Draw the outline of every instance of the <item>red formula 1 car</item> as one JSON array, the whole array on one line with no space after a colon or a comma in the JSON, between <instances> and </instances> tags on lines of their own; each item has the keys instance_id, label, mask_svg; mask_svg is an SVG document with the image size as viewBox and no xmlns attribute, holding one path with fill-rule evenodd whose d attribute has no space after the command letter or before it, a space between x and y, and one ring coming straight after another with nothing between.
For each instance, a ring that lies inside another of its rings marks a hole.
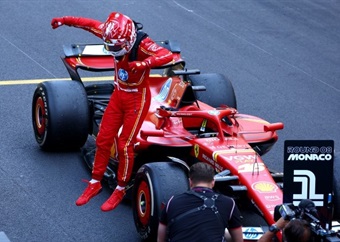
<instances>
[{"instance_id":1,"label":"red formula 1 car","mask_svg":"<svg viewBox=\"0 0 340 242\"><path fill-rule=\"evenodd\" d=\"M284 128L282 123L270 123L258 117L239 113L237 110L235 94L231 82L221 74L202 74L197 70L185 70L185 62L181 59L179 45L172 40L159 43L177 54L175 64L154 70L150 80L152 101L149 112L143 124L135 145L135 166L133 178L130 183L129 196L132 200L134 218L137 230L143 240L152 240L157 234L158 219L161 209L171 195L188 190L187 170L190 165L199 161L210 164L216 171L216 190L234 198L243 214L244 235L246 240L257 240L262 232L261 226L267 226L274 223L273 215L275 206L282 203L282 173L275 173L269 170L260 157L268 152L278 139L276 131ZM101 72L114 70L112 56L103 53L103 45L73 45L64 47L63 61L73 81L51 81L38 84L33 97L32 119L36 140L42 149L48 150L80 148L88 166L92 168L95 146L93 141L97 135L102 116L114 88L111 81L85 85L77 71L84 70ZM112 155L105 177L112 188L116 186L115 177L117 162Z\"/></svg>"}]
</instances>

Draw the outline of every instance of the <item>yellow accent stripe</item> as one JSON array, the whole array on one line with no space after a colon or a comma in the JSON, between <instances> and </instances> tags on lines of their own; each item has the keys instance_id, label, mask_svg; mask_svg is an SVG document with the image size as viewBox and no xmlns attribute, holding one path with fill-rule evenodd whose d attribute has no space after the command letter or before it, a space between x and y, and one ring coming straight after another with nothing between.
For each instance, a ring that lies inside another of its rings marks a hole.
<instances>
[{"instance_id":1,"label":"yellow accent stripe","mask_svg":"<svg viewBox=\"0 0 340 242\"><path fill-rule=\"evenodd\" d=\"M244 118L240 119L242 121L247 121L260 123L265 124L269 124L269 122L264 120L258 119Z\"/></svg>"},{"instance_id":2,"label":"yellow accent stripe","mask_svg":"<svg viewBox=\"0 0 340 242\"><path fill-rule=\"evenodd\" d=\"M127 180L127 177L130 164L129 159L128 148L131 142L134 135L138 135L135 133L138 132L137 127L140 123L141 121L141 117L144 110L144 108L146 101L146 88L143 88L142 91L142 98L141 96L142 101L134 124L127 141L126 141L123 151L124 149L125 163L120 165L124 165L124 172L122 175L122 180L125 181Z\"/></svg>"},{"instance_id":3,"label":"yellow accent stripe","mask_svg":"<svg viewBox=\"0 0 340 242\"><path fill-rule=\"evenodd\" d=\"M251 149L233 149L231 150L220 150L213 152L213 160L216 161L217 161L218 156L224 154L233 154L246 153L255 154L255 151Z\"/></svg>"}]
</instances>

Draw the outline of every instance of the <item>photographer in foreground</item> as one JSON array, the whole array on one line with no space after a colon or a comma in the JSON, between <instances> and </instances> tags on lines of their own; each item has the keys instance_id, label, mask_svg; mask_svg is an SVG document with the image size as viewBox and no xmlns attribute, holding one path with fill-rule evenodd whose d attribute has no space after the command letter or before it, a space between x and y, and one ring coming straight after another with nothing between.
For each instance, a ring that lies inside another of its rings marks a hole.
<instances>
[{"instance_id":1,"label":"photographer in foreground","mask_svg":"<svg viewBox=\"0 0 340 242\"><path fill-rule=\"evenodd\" d=\"M276 223L270 226L268 231L260 238L259 242L271 241L280 230L282 230L282 242L304 242L313 241L336 242L340 241L340 237L338 232L328 229L328 226L323 227L322 223L320 220L318 212L313 201L308 199L304 199L300 201L299 206L295 206L291 203L285 203L277 207L276 208L274 216L274 219L279 217Z\"/></svg>"},{"instance_id":2,"label":"photographer in foreground","mask_svg":"<svg viewBox=\"0 0 340 242\"><path fill-rule=\"evenodd\" d=\"M260 242L271 242L275 235L280 231L282 231L283 240L281 241L286 242L306 242L310 241L311 237L311 232L310 227L307 221L302 219L294 219L290 221L285 220L282 216L276 223L269 227L269 230L257 241Z\"/></svg>"},{"instance_id":3,"label":"photographer in foreground","mask_svg":"<svg viewBox=\"0 0 340 242\"><path fill-rule=\"evenodd\" d=\"M166 206L163 210L160 219L158 231L158 242L172 241L219 242L225 241L225 230L227 229L233 242L243 242L243 237L240 213L233 199L224 195L216 193L213 189L215 183L214 178L215 172L211 165L199 162L190 167L189 178L191 190L184 193L176 195L170 198Z\"/></svg>"}]
</instances>

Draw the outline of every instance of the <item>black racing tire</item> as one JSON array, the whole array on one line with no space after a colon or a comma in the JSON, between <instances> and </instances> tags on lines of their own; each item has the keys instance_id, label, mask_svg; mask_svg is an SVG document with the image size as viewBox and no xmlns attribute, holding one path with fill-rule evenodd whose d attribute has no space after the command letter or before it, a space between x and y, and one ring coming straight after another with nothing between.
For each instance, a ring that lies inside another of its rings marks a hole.
<instances>
[{"instance_id":1,"label":"black racing tire","mask_svg":"<svg viewBox=\"0 0 340 242\"><path fill-rule=\"evenodd\" d=\"M189 184L187 175L184 169L180 164L172 162L156 162L154 163L148 163L142 166L138 171L136 175L134 184L132 205L135 224L138 233L143 241L156 241L158 228L159 218L162 208L164 207L171 196L187 191L189 188Z\"/></svg>"},{"instance_id":2,"label":"black racing tire","mask_svg":"<svg viewBox=\"0 0 340 242\"><path fill-rule=\"evenodd\" d=\"M36 88L33 96L32 107L32 122L35 138L37 142L42 149L47 151L58 150L67 150L81 148L85 143L88 136L90 119L88 102L86 93L83 84L77 81L49 81L40 83Z\"/></svg>"},{"instance_id":3,"label":"black racing tire","mask_svg":"<svg viewBox=\"0 0 340 242\"><path fill-rule=\"evenodd\" d=\"M215 73L207 73L209 74L191 75L189 76L189 80L192 82L193 86L200 86L202 85L206 87L206 91L197 91L196 96L198 100L211 106L216 108L222 105L226 105L233 108L237 109L237 104L236 97L233 86L231 82L228 78L221 74Z\"/></svg>"},{"instance_id":4,"label":"black racing tire","mask_svg":"<svg viewBox=\"0 0 340 242\"><path fill-rule=\"evenodd\" d=\"M340 175L339 177L340 171L340 152L336 152L334 156L334 163L333 182L334 200L334 212L333 219L338 220L340 220Z\"/></svg>"}]
</instances>

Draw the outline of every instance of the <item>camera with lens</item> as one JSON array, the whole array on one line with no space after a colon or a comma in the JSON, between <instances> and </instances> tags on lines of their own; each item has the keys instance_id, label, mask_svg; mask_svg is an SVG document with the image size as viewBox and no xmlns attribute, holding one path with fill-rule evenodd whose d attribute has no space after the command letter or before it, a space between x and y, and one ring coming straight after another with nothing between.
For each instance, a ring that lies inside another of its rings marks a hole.
<instances>
[{"instance_id":1,"label":"camera with lens","mask_svg":"<svg viewBox=\"0 0 340 242\"><path fill-rule=\"evenodd\" d=\"M334 231L330 229L325 229L320 222L318 212L315 206L314 202L308 199L305 199L300 202L298 207L291 203L285 203L276 207L274 215L275 222L281 217L288 221L295 219L302 219L308 222L312 233L313 241L317 241L326 242L330 241L335 242L340 242L340 231Z\"/></svg>"},{"instance_id":2,"label":"camera with lens","mask_svg":"<svg viewBox=\"0 0 340 242\"><path fill-rule=\"evenodd\" d=\"M299 219L303 219L311 223L320 223L318 214L316 207L315 207L313 202L309 200L305 201L302 201L299 205L299 206L294 206L294 205L290 203L282 204L278 209L280 217L282 217L286 220L290 220L298 218ZM308 205L306 206L301 206L302 205Z\"/></svg>"}]
</instances>

